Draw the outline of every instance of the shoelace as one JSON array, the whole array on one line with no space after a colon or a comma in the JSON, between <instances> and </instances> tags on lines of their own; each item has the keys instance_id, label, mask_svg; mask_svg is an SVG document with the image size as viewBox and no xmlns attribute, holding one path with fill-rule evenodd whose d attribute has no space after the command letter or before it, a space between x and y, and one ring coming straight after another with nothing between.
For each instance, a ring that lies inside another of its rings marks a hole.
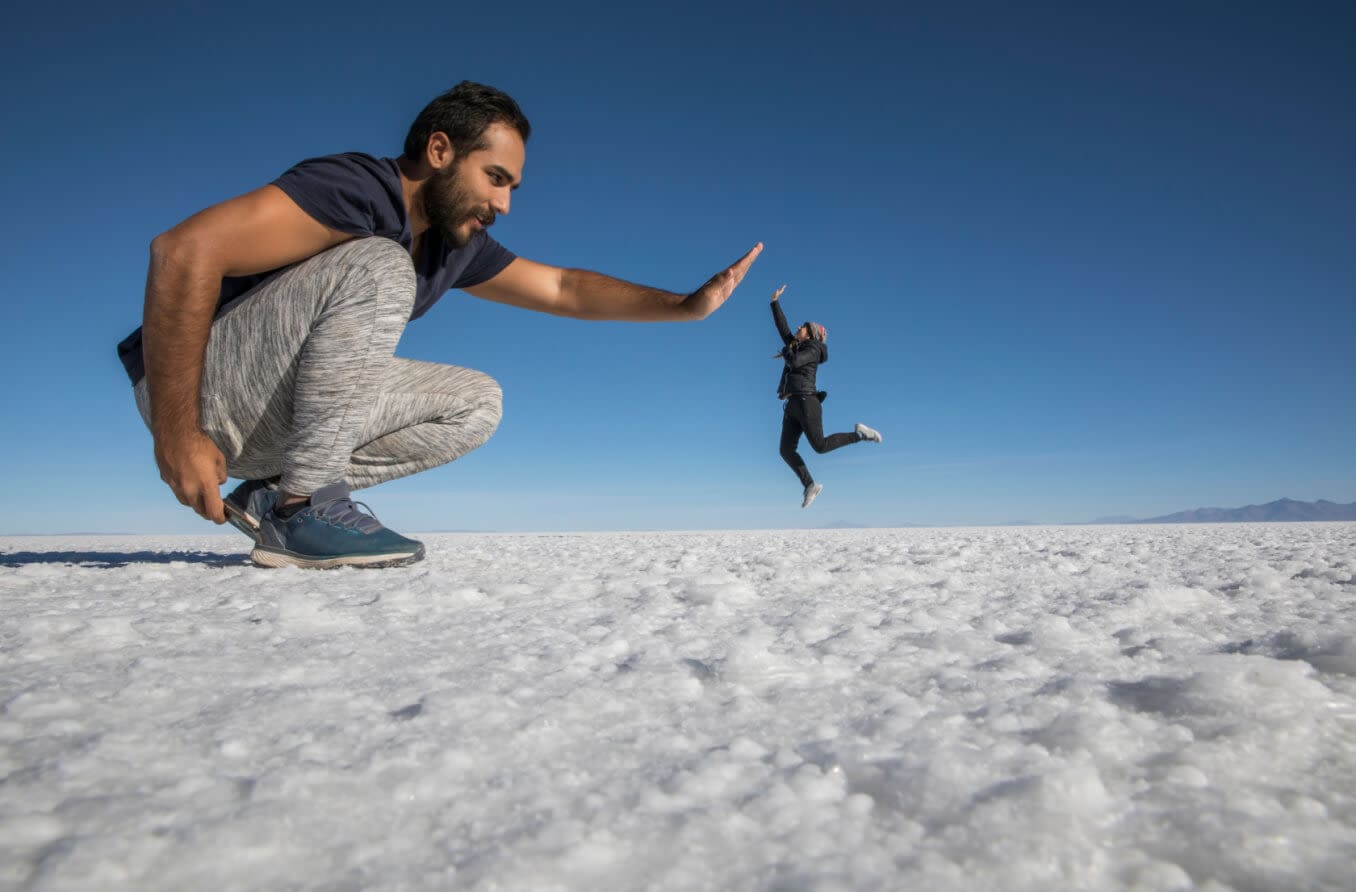
<instances>
[{"instance_id":1,"label":"shoelace","mask_svg":"<svg viewBox=\"0 0 1356 892\"><path fill-rule=\"evenodd\" d=\"M364 503L345 498L340 498L311 508L315 515L337 526L347 529L355 529L365 533L375 532L383 528L371 508Z\"/></svg>"}]
</instances>

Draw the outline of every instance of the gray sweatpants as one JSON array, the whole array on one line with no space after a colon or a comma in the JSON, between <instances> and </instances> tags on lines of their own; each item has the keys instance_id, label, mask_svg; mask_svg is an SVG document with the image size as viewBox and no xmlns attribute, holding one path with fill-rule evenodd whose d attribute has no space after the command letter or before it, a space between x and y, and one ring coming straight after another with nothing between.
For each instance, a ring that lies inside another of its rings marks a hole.
<instances>
[{"instance_id":1,"label":"gray sweatpants","mask_svg":"<svg viewBox=\"0 0 1356 892\"><path fill-rule=\"evenodd\" d=\"M306 496L325 484L345 481L355 489L406 476L452 461L486 442L501 421L501 389L492 378L476 370L393 357L394 350L412 310L416 281L410 255L393 240L377 237L352 240L315 256L258 285L213 321L203 374L201 414L204 431L225 454L229 476L254 480L280 475L282 490ZM134 389L138 410L150 422L145 378Z\"/></svg>"}]
</instances>

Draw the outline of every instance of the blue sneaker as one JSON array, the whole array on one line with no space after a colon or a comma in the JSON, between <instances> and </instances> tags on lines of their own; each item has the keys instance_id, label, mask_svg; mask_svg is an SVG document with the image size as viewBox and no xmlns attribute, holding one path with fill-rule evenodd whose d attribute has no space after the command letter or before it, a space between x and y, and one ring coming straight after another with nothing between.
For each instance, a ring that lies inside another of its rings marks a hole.
<instances>
[{"instance_id":1,"label":"blue sneaker","mask_svg":"<svg viewBox=\"0 0 1356 892\"><path fill-rule=\"evenodd\" d=\"M227 520L257 543L259 542L259 532L260 520L273 506L277 498L276 477L269 480L245 480L222 500Z\"/></svg>"},{"instance_id":2,"label":"blue sneaker","mask_svg":"<svg viewBox=\"0 0 1356 892\"><path fill-rule=\"evenodd\" d=\"M319 569L347 566L370 567L390 567L408 565L424 558L423 543L400 535L384 527L366 506L349 499L350 488L342 482L323 487L312 494L307 505L285 519L278 516L272 505L260 522L258 543L250 555L252 562L263 567L292 566Z\"/></svg>"}]
</instances>

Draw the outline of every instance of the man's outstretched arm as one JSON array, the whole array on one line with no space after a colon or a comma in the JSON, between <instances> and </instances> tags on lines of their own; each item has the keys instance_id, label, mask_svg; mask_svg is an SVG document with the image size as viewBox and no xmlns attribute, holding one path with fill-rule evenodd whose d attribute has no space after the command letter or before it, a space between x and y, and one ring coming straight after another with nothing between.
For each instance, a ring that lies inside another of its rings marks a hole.
<instances>
[{"instance_id":1,"label":"man's outstretched arm","mask_svg":"<svg viewBox=\"0 0 1356 892\"><path fill-rule=\"evenodd\" d=\"M202 376L206 347L223 277L263 272L303 259L350 238L313 220L276 186L268 186L202 211L152 240L143 316L143 345L155 456L161 476L181 502L205 518L221 524L225 520L218 487L226 478L226 460L202 429L200 413Z\"/></svg>"},{"instance_id":2,"label":"man's outstretched arm","mask_svg":"<svg viewBox=\"0 0 1356 892\"><path fill-rule=\"evenodd\" d=\"M632 283L596 272L555 267L518 257L494 278L465 290L474 296L527 309L580 319L648 322L698 320L706 318L728 299L762 249L762 243L758 243L740 259L708 280L694 292L684 295Z\"/></svg>"}]
</instances>

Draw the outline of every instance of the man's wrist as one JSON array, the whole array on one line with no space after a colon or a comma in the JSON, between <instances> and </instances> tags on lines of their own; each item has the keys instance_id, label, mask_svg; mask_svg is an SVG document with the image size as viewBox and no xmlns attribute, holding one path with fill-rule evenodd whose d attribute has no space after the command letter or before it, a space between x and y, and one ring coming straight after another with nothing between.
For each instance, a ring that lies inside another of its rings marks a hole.
<instances>
[{"instance_id":1,"label":"man's wrist","mask_svg":"<svg viewBox=\"0 0 1356 892\"><path fill-rule=\"evenodd\" d=\"M190 423L183 421L175 423L153 424L151 430L153 440L158 444L177 442L205 434L197 420Z\"/></svg>"}]
</instances>

